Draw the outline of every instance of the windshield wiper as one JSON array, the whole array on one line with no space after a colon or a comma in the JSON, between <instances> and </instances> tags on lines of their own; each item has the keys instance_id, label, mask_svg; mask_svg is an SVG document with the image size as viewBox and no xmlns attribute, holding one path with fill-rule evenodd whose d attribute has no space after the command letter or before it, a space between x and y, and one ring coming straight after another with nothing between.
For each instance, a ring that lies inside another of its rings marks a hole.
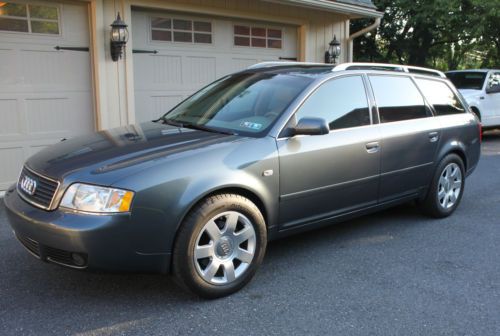
<instances>
[{"instance_id":1,"label":"windshield wiper","mask_svg":"<svg viewBox=\"0 0 500 336\"><path fill-rule=\"evenodd\" d=\"M166 117L162 117L155 121L160 121L166 124L182 128L187 128L200 130L205 131L222 134L231 135L237 135L237 133L229 131L221 130L208 127L203 125L191 123L184 122L180 122L175 120L164 118Z\"/></svg>"},{"instance_id":2,"label":"windshield wiper","mask_svg":"<svg viewBox=\"0 0 500 336\"><path fill-rule=\"evenodd\" d=\"M178 127L184 127L184 126L181 122L173 121L175 120L168 119L164 117L160 117L159 119L153 121L157 122L159 121L165 124L166 124Z\"/></svg>"},{"instance_id":3,"label":"windshield wiper","mask_svg":"<svg viewBox=\"0 0 500 336\"><path fill-rule=\"evenodd\" d=\"M204 125L191 123L184 123L183 122L182 127L200 130L205 131L222 134L231 135L237 135L237 133L229 131L216 129L208 127Z\"/></svg>"}]
</instances>

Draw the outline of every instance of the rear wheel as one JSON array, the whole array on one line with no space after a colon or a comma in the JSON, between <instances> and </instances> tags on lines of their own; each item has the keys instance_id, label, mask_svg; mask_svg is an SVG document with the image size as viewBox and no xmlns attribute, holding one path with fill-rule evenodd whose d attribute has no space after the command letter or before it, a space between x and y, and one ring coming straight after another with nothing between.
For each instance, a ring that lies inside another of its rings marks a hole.
<instances>
[{"instance_id":1,"label":"rear wheel","mask_svg":"<svg viewBox=\"0 0 500 336\"><path fill-rule=\"evenodd\" d=\"M267 240L265 223L262 215L258 208L248 199L239 195L231 194L222 194L209 197L191 211L179 231L174 250L173 263L173 271L178 280L194 293L207 298L216 298L228 295L237 291L251 280L264 256Z\"/></svg>"},{"instance_id":2,"label":"rear wheel","mask_svg":"<svg viewBox=\"0 0 500 336\"><path fill-rule=\"evenodd\" d=\"M449 154L439 164L426 197L420 205L423 211L429 215L438 218L446 217L452 214L458 206L461 200L465 183L465 174L463 161L457 154Z\"/></svg>"}]
</instances>

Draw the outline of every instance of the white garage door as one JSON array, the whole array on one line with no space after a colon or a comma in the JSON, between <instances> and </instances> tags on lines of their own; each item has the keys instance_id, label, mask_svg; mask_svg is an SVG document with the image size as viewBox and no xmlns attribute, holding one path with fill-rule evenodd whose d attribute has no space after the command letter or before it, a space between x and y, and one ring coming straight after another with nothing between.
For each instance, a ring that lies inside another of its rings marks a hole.
<instances>
[{"instance_id":1,"label":"white garage door","mask_svg":"<svg viewBox=\"0 0 500 336\"><path fill-rule=\"evenodd\" d=\"M253 64L264 61L276 61L280 59L297 59L297 28L280 24L215 18L167 13L157 11L151 12L135 10L132 14L132 30L134 57L135 109L138 122L158 118L176 104L203 86L226 74L243 69Z\"/></svg>"},{"instance_id":2,"label":"white garage door","mask_svg":"<svg viewBox=\"0 0 500 336\"><path fill-rule=\"evenodd\" d=\"M42 148L61 139L88 132L94 129L93 105L92 101L90 61L88 49L89 43L87 7L81 5L63 4L52 2L31 2L1 1L0 7L0 190L6 189L17 177L25 159ZM57 46L64 48L56 51ZM64 49L70 47L76 50Z\"/></svg>"}]
</instances>

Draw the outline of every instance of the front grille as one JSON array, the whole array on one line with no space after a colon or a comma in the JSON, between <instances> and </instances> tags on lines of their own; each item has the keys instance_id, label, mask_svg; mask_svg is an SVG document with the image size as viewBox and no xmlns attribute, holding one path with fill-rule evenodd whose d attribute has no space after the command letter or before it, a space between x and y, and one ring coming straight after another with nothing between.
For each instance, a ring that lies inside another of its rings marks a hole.
<instances>
[{"instance_id":1,"label":"front grille","mask_svg":"<svg viewBox=\"0 0 500 336\"><path fill-rule=\"evenodd\" d=\"M27 237L15 234L17 238L25 248L37 257L40 258L40 250L38 242L35 241Z\"/></svg>"},{"instance_id":2,"label":"front grille","mask_svg":"<svg viewBox=\"0 0 500 336\"><path fill-rule=\"evenodd\" d=\"M21 196L27 201L38 207L45 209L49 209L55 194L59 186L59 182L43 176L30 170L24 166L20 175L18 183L18 191ZM26 177L36 181L36 187L34 193L31 195L24 190L21 186L21 181Z\"/></svg>"}]
</instances>

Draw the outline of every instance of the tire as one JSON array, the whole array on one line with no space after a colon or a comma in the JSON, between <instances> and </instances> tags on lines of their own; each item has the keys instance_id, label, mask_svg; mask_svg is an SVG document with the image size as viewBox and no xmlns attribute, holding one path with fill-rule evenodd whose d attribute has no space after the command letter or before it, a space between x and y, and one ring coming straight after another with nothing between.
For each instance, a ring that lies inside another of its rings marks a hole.
<instances>
[{"instance_id":1,"label":"tire","mask_svg":"<svg viewBox=\"0 0 500 336\"><path fill-rule=\"evenodd\" d=\"M452 214L458 206L462 197L465 185L465 173L464 164L461 158L455 154L448 154L439 164L435 172L429 189L425 199L419 205L423 212L428 215L435 218L443 218Z\"/></svg>"},{"instance_id":2,"label":"tire","mask_svg":"<svg viewBox=\"0 0 500 336\"><path fill-rule=\"evenodd\" d=\"M204 298L213 299L229 295L244 287L253 277L261 263L265 253L267 242L267 231L264 218L257 206L248 199L242 196L234 194L220 194L206 198L192 209L180 227L174 247L173 256L173 272L178 281L189 290Z\"/></svg>"}]
</instances>

